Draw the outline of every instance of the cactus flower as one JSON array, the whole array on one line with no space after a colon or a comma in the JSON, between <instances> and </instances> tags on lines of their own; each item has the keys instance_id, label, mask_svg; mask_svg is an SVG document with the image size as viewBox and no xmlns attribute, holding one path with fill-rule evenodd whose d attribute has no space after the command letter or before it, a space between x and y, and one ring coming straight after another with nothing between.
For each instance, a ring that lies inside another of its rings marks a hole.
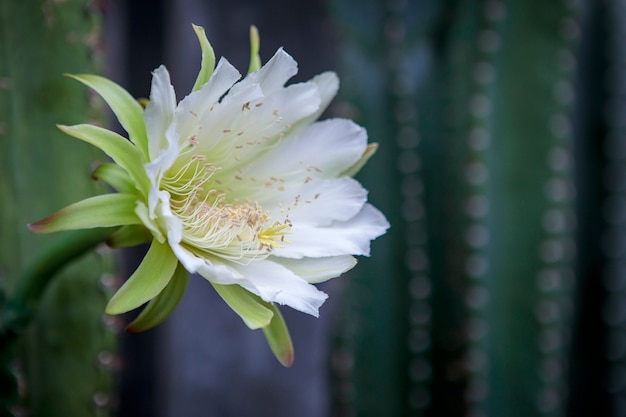
<instances>
[{"instance_id":1,"label":"cactus flower","mask_svg":"<svg viewBox=\"0 0 626 417\"><path fill-rule=\"evenodd\" d=\"M92 175L113 187L118 193L95 196L71 205L29 226L33 231L42 232L114 226L123 226L111 236L109 244L118 247L151 241L148 251L140 266L111 299L106 310L109 314L123 313L150 302L134 326L137 331L152 326L169 314L184 291L187 271L205 277L250 328L266 328L277 314L274 302L316 316L327 295L312 285L336 277L355 266L355 255L369 255L371 241L384 233L389 226L384 216L367 202L367 192L352 176L375 150L368 142L365 129L346 119L317 120L337 92L339 81L333 72L324 73L307 82L284 85L298 71L295 60L280 48L265 65L243 76L223 57L215 67L213 51L200 27L194 27L203 51L202 67L193 91L178 103L167 70L162 65L153 72L150 99L145 109L120 86L97 75L70 75L96 91L107 102L128 134L128 139L109 130L88 124L58 127L68 134L101 148L114 162L100 165Z\"/></svg>"}]
</instances>

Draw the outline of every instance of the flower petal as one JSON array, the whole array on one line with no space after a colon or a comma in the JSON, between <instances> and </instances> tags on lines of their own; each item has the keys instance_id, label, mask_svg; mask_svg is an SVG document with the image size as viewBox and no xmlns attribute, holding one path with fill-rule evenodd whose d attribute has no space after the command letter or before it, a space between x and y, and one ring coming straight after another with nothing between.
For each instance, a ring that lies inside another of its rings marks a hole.
<instances>
[{"instance_id":1,"label":"flower petal","mask_svg":"<svg viewBox=\"0 0 626 417\"><path fill-rule=\"evenodd\" d=\"M276 248L273 252L275 256L288 258L319 257L324 257L344 255L362 255L369 256L370 250L370 241L384 234L390 225L383 215L371 205L365 204L359 214L347 222L337 222L328 227L316 227L304 224L294 223L289 236L290 243L282 248Z\"/></svg>"},{"instance_id":2,"label":"flower petal","mask_svg":"<svg viewBox=\"0 0 626 417\"><path fill-rule=\"evenodd\" d=\"M219 62L209 81L198 90L185 97L178 105L175 118L177 131L181 140L188 140L194 136L198 136L200 128L198 121L211 107L215 105L222 96L240 79L241 75L227 60L222 58Z\"/></svg>"},{"instance_id":3,"label":"flower petal","mask_svg":"<svg viewBox=\"0 0 626 417\"><path fill-rule=\"evenodd\" d=\"M263 260L244 265L233 264L232 268L238 270L244 278L237 280L238 284L249 291L260 296L264 301L287 305L298 310L317 317L319 316L318 310L328 296L283 266L270 260Z\"/></svg>"},{"instance_id":4,"label":"flower petal","mask_svg":"<svg viewBox=\"0 0 626 417\"><path fill-rule=\"evenodd\" d=\"M311 79L311 82L315 83L318 87L321 100L320 109L318 116L327 108L330 103L335 97L338 91L339 87L339 79L336 73L331 71L327 71L316 76Z\"/></svg>"},{"instance_id":5,"label":"flower petal","mask_svg":"<svg viewBox=\"0 0 626 417\"><path fill-rule=\"evenodd\" d=\"M313 114L299 123L309 124L318 119L327 108L336 95L339 88L339 79L335 73L329 71L318 75L309 80L316 85L318 89L321 101L318 110Z\"/></svg>"},{"instance_id":6,"label":"flower petal","mask_svg":"<svg viewBox=\"0 0 626 417\"><path fill-rule=\"evenodd\" d=\"M208 254L204 253L196 254L182 245L173 241L170 236L169 243L176 256L190 273L197 273L213 283L219 284L228 285L238 282L242 277L240 273L229 266L224 264L211 262Z\"/></svg>"},{"instance_id":7,"label":"flower petal","mask_svg":"<svg viewBox=\"0 0 626 417\"><path fill-rule=\"evenodd\" d=\"M296 135L285 138L281 144L258 158L245 174L252 177L262 177L270 175L278 176L286 179L307 176L331 178L337 176L361 158L367 146L367 134L365 129L346 119L330 119L315 123L300 131Z\"/></svg>"},{"instance_id":8,"label":"flower petal","mask_svg":"<svg viewBox=\"0 0 626 417\"><path fill-rule=\"evenodd\" d=\"M70 205L35 223L28 225L29 229L36 232L43 233L48 233L66 230L73 230L103 227L111 227L124 225L139 224L140 220L135 213L134 210L137 198L133 195L125 194L106 194L85 199L76 203Z\"/></svg>"},{"instance_id":9,"label":"flower petal","mask_svg":"<svg viewBox=\"0 0 626 417\"><path fill-rule=\"evenodd\" d=\"M178 263L176 258L167 244L162 244L154 239L146 255L137 269L132 275L113 296L110 300L105 310L107 314L120 314L129 311L138 307L155 297L166 287L173 275Z\"/></svg>"},{"instance_id":10,"label":"flower petal","mask_svg":"<svg viewBox=\"0 0 626 417\"><path fill-rule=\"evenodd\" d=\"M258 71L252 73L245 78L241 83L256 83L260 84L262 89L266 95L282 88L289 79L296 75L298 70L297 63L290 55L281 48L279 48L272 58Z\"/></svg>"},{"instance_id":11,"label":"flower petal","mask_svg":"<svg viewBox=\"0 0 626 417\"><path fill-rule=\"evenodd\" d=\"M186 288L188 277L188 273L179 263L171 279L164 289L154 298L148 302L147 306L142 311L128 326L126 329L132 332L139 332L147 330L163 322L171 313L179 303L183 296Z\"/></svg>"},{"instance_id":12,"label":"flower petal","mask_svg":"<svg viewBox=\"0 0 626 417\"><path fill-rule=\"evenodd\" d=\"M273 219L283 218L287 212L291 222L320 226L330 226L333 221L347 221L359 213L367 199L367 190L362 187L359 182L349 177L334 179L312 179L308 178L306 185L301 183L304 181L294 182L288 182L273 184L271 189L263 188L250 189L248 196L267 209ZM272 184L269 178L261 182Z\"/></svg>"},{"instance_id":13,"label":"flower petal","mask_svg":"<svg viewBox=\"0 0 626 417\"><path fill-rule=\"evenodd\" d=\"M371 143L367 145L367 146L365 151L361 157L357 162L347 169L339 175L346 176L352 176L356 175L367 162L376 152L378 148L378 143Z\"/></svg>"},{"instance_id":14,"label":"flower petal","mask_svg":"<svg viewBox=\"0 0 626 417\"><path fill-rule=\"evenodd\" d=\"M167 149L170 145L166 136L166 132L172 123L176 106L176 100L175 93L170 81L169 73L165 67L162 65L153 71L153 75L150 94L150 100L144 112L144 119L148 141L148 148L151 161L156 159L161 150Z\"/></svg>"},{"instance_id":15,"label":"flower petal","mask_svg":"<svg viewBox=\"0 0 626 417\"><path fill-rule=\"evenodd\" d=\"M211 45L206 36L204 28L192 24L193 29L199 41L202 53L201 68L191 91L195 91L202 87L208 81L212 74L215 67L215 54Z\"/></svg>"},{"instance_id":16,"label":"flower petal","mask_svg":"<svg viewBox=\"0 0 626 417\"><path fill-rule=\"evenodd\" d=\"M241 167L247 167L249 163L269 148L273 148L300 120L312 114L318 109L320 100L317 88L311 83L298 83L265 96L258 84L246 84L249 88L238 87L242 82L236 85L213 110L200 119L199 124L203 126L213 126L210 131L205 130L199 138L198 151L203 153L212 163L225 169L219 173L220 180L227 182L233 180L236 171Z\"/></svg>"},{"instance_id":17,"label":"flower petal","mask_svg":"<svg viewBox=\"0 0 626 417\"><path fill-rule=\"evenodd\" d=\"M148 185L149 187L146 175L142 168L142 159L136 147L131 144L128 140L114 132L97 126L85 124L70 126L58 125L58 128L67 134L91 144L99 148L114 160L119 165L126 170L135 183L138 190L147 195Z\"/></svg>"},{"instance_id":18,"label":"flower petal","mask_svg":"<svg viewBox=\"0 0 626 417\"><path fill-rule=\"evenodd\" d=\"M148 156L148 148L147 137L143 117L143 109L139 103L123 88L117 84L101 76L87 74L67 75L81 82L96 91L105 101L109 106L124 129L128 132L130 140L136 145L146 160Z\"/></svg>"},{"instance_id":19,"label":"flower petal","mask_svg":"<svg viewBox=\"0 0 626 417\"><path fill-rule=\"evenodd\" d=\"M343 273L353 268L357 262L353 256L347 255L339 256L315 258L290 259L286 258L271 257L272 261L276 262L284 266L303 279L312 284L320 283L339 276Z\"/></svg>"},{"instance_id":20,"label":"flower petal","mask_svg":"<svg viewBox=\"0 0 626 417\"><path fill-rule=\"evenodd\" d=\"M217 292L233 311L239 315L247 326L252 329L264 328L270 324L274 314L256 295L252 294L241 287L237 285L224 285L218 284L211 282Z\"/></svg>"}]
</instances>

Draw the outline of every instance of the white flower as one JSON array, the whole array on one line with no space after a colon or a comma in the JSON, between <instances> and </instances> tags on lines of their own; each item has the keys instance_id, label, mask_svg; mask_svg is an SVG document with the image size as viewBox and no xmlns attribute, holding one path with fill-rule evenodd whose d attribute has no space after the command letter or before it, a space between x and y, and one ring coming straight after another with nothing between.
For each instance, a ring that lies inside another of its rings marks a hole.
<instances>
[{"instance_id":1,"label":"white flower","mask_svg":"<svg viewBox=\"0 0 626 417\"><path fill-rule=\"evenodd\" d=\"M65 132L102 148L117 164L104 164L94 175L115 187L120 193L96 197L74 204L31 226L34 230L43 231L111 226L126 226L111 240L119 246L149 233L153 243L141 266L112 299L106 311L115 315L137 307L167 290L172 276L184 276L184 272L175 273L179 264L187 271L208 279L250 327L265 327L273 315L257 314L268 305L234 288L241 287L267 303L283 304L315 316L327 296L312 285L336 277L355 266L354 255L370 255L370 241L383 234L389 226L384 216L367 202L367 191L351 176L371 154L365 129L346 119L317 120L338 91L338 79L334 73L326 72L307 82L284 86L298 71L294 59L281 49L261 68L242 79L240 73L224 58L211 73L211 50L203 43L203 32L199 32L205 60L195 90L178 103L165 66L154 70L149 103L144 112L121 87L101 77L83 75L74 77L96 90L109 104L128 133L132 143L107 130L88 125L61 127Z\"/></svg>"}]
</instances>

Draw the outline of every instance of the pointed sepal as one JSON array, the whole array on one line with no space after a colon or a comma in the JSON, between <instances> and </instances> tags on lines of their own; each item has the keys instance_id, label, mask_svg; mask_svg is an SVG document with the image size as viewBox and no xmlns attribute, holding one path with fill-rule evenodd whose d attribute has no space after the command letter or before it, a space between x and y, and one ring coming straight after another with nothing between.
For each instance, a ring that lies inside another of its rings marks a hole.
<instances>
[{"instance_id":1,"label":"pointed sepal","mask_svg":"<svg viewBox=\"0 0 626 417\"><path fill-rule=\"evenodd\" d=\"M29 230L39 233L50 233L59 231L121 226L141 223L139 217L135 214L136 196L128 194L106 194L85 199L64 208L37 222L28 225Z\"/></svg>"},{"instance_id":2,"label":"pointed sepal","mask_svg":"<svg viewBox=\"0 0 626 417\"><path fill-rule=\"evenodd\" d=\"M236 284L226 285L211 283L217 292L233 311L239 315L247 326L251 329L265 328L271 323L274 313L261 298L253 294Z\"/></svg>"},{"instance_id":3,"label":"pointed sepal","mask_svg":"<svg viewBox=\"0 0 626 417\"><path fill-rule=\"evenodd\" d=\"M66 74L66 76L77 80L91 88L99 94L109 106L124 129L128 132L130 140L137 146L147 161L148 156L148 147L147 136L143 116L143 108L124 88L112 81L98 75L84 74Z\"/></svg>"},{"instance_id":4,"label":"pointed sepal","mask_svg":"<svg viewBox=\"0 0 626 417\"><path fill-rule=\"evenodd\" d=\"M96 146L112 158L114 162L127 171L130 177L135 183L137 189L141 191L147 196L149 186L149 180L143 168L143 161L141 156L136 147L131 144L128 140L116 133L106 129L97 126L86 124L80 124L72 126L56 125L60 130L69 135Z\"/></svg>"},{"instance_id":5,"label":"pointed sepal","mask_svg":"<svg viewBox=\"0 0 626 417\"><path fill-rule=\"evenodd\" d=\"M139 332L147 330L163 322L173 311L183 297L186 287L188 278L188 274L184 267L179 263L171 279L164 289L154 298L150 301L134 321L129 324L127 330L133 332Z\"/></svg>"},{"instance_id":6,"label":"pointed sepal","mask_svg":"<svg viewBox=\"0 0 626 417\"><path fill-rule=\"evenodd\" d=\"M137 269L132 275L113 296L106 307L105 312L108 314L120 314L134 309L154 298L164 289L171 279L178 264L178 261L171 250L167 242L163 243L153 240L149 249L146 255Z\"/></svg>"},{"instance_id":7,"label":"pointed sepal","mask_svg":"<svg viewBox=\"0 0 626 417\"><path fill-rule=\"evenodd\" d=\"M366 148L360 159L346 170L339 175L342 176L348 176L352 177L358 173L361 169L367 162L376 152L378 148L378 143L369 143Z\"/></svg>"},{"instance_id":8,"label":"pointed sepal","mask_svg":"<svg viewBox=\"0 0 626 417\"><path fill-rule=\"evenodd\" d=\"M136 191L135 184L125 170L118 165L111 163L102 163L97 166L92 173L92 179L102 181L117 191L121 193L133 194Z\"/></svg>"},{"instance_id":9,"label":"pointed sepal","mask_svg":"<svg viewBox=\"0 0 626 417\"><path fill-rule=\"evenodd\" d=\"M260 69L262 65L259 53L260 47L260 38L258 30L253 24L250 28L250 59L248 73L254 72Z\"/></svg>"},{"instance_id":10,"label":"pointed sepal","mask_svg":"<svg viewBox=\"0 0 626 417\"><path fill-rule=\"evenodd\" d=\"M263 332L270 347L277 360L285 367L290 367L294 360L294 351L292 341L287 327L282 315L277 307L272 303L266 303L267 307L271 309L273 313L273 317L270 323L267 327L263 328Z\"/></svg>"},{"instance_id":11,"label":"pointed sepal","mask_svg":"<svg viewBox=\"0 0 626 417\"><path fill-rule=\"evenodd\" d=\"M204 28L196 25L192 25L193 29L199 41L202 53L201 68L193 87L191 91L196 91L202 87L210 78L215 68L215 54L211 45L206 36Z\"/></svg>"},{"instance_id":12,"label":"pointed sepal","mask_svg":"<svg viewBox=\"0 0 626 417\"><path fill-rule=\"evenodd\" d=\"M142 223L137 225L129 225L121 228L116 231L107 239L106 244L112 248L123 248L135 246L142 244L149 243L153 238L152 234Z\"/></svg>"}]
</instances>

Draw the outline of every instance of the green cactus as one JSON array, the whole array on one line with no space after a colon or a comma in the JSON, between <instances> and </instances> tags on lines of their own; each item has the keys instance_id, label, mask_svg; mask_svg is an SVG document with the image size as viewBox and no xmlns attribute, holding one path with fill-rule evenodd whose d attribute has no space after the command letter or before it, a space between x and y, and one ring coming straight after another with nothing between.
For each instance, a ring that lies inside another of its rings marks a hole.
<instances>
[{"instance_id":1,"label":"green cactus","mask_svg":"<svg viewBox=\"0 0 626 417\"><path fill-rule=\"evenodd\" d=\"M367 127L372 141L380 142L380 153L364 171L364 181L372 191L371 199L389 218L393 228L377 245L375 257L351 279L347 292L350 302L348 339L343 347L352 353L354 368L342 374L353 384L346 415L367 416L425 415L474 416L565 416L566 409L572 298L575 290L573 144L571 123L578 11L568 2L477 1L368 2L366 6L353 0L333 0L331 8L342 36L342 91L358 121Z\"/></svg>"},{"instance_id":2,"label":"green cactus","mask_svg":"<svg viewBox=\"0 0 626 417\"><path fill-rule=\"evenodd\" d=\"M31 234L26 225L69 203L96 193L98 185L89 179L90 165L100 156L90 146L75 143L55 128L56 123L76 124L90 117L98 117L80 84L64 78L63 73L94 72L99 26L92 6L85 0L52 1L48 0L1 0L0 5L0 191L0 280L5 299L12 299L20 285L17 279L56 237ZM110 368L114 361L115 338L102 313L108 296L106 286L99 281L111 282L112 257L105 253L94 253L62 270L46 288L35 308L31 322L14 348L15 359L3 358L4 373L18 371L20 402L15 404L8 385L3 381L3 415L26 413L38 416L91 416L108 415L111 378Z\"/></svg>"}]
</instances>

